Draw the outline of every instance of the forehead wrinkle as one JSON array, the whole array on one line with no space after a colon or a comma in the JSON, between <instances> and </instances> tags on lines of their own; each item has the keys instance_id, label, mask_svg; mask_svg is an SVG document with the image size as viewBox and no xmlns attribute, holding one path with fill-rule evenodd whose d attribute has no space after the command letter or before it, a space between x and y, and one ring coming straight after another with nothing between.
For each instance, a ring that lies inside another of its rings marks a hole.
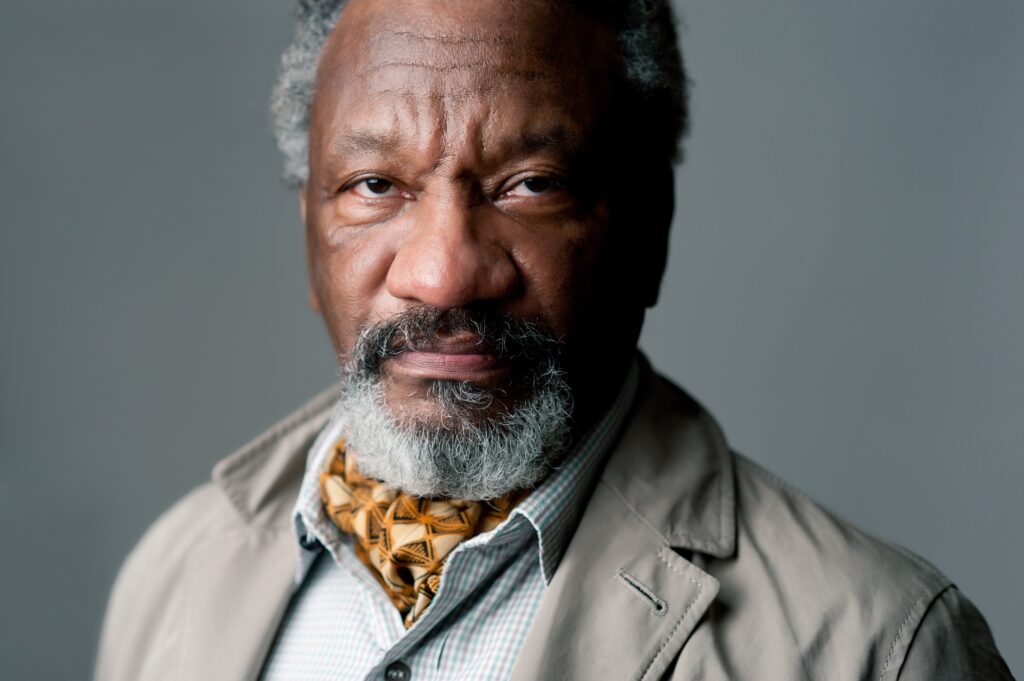
<instances>
[{"instance_id":1,"label":"forehead wrinkle","mask_svg":"<svg viewBox=\"0 0 1024 681\"><path fill-rule=\"evenodd\" d=\"M507 47L516 45L514 38L503 34L486 34L482 33L464 34L448 34L434 35L417 31L396 29L385 34L381 33L373 36L369 42L374 42L386 40L390 37L395 37L436 43L450 46L486 44L503 46Z\"/></svg>"},{"instance_id":2,"label":"forehead wrinkle","mask_svg":"<svg viewBox=\"0 0 1024 681\"><path fill-rule=\"evenodd\" d=\"M496 168L543 155L558 162L574 166L585 153L586 141L571 121L542 121L523 119L514 127L495 126L494 110L501 108L499 103L492 101L482 101L471 111L450 110L443 118L444 129L441 144L442 154L437 165L463 166L463 170L474 167L480 170Z\"/></svg>"},{"instance_id":3,"label":"forehead wrinkle","mask_svg":"<svg viewBox=\"0 0 1024 681\"><path fill-rule=\"evenodd\" d=\"M490 100L486 98L479 98L475 106L471 104L467 107L461 107L457 101L446 100L443 106L442 148L444 152L443 161L461 158L464 164L479 161L486 139L486 130L492 108Z\"/></svg>"},{"instance_id":4,"label":"forehead wrinkle","mask_svg":"<svg viewBox=\"0 0 1024 681\"><path fill-rule=\"evenodd\" d=\"M388 156L415 154L418 167L442 166L465 171L473 167L492 168L539 153L567 160L578 157L582 146L576 118L576 104L564 99L563 79L573 80L580 61L561 30L552 24L538 26L539 32L515 32L516 22L488 26L485 32L472 26L410 23L391 13L374 16L350 33L344 30L336 35L346 47L338 54L337 72L349 71L349 92L341 94L342 103L351 95L369 99L350 126L358 133L339 138L338 152L368 152ZM528 103L525 111L503 105L505 95ZM554 119L541 113L540 108L556 115ZM497 125L502 121L515 126Z\"/></svg>"},{"instance_id":5,"label":"forehead wrinkle","mask_svg":"<svg viewBox=\"0 0 1024 681\"><path fill-rule=\"evenodd\" d=\"M343 135L332 142L331 148L334 153L341 155L372 154L388 155L395 153L401 144L401 137L396 132L379 133L368 130L354 130Z\"/></svg>"},{"instance_id":6,"label":"forehead wrinkle","mask_svg":"<svg viewBox=\"0 0 1024 681\"><path fill-rule=\"evenodd\" d=\"M483 93L505 92L509 89L507 85L495 84L488 84L477 87L449 88L440 92L423 92L413 87L403 88L375 88L374 92L379 95L393 95L413 99L426 100L434 102L443 103L450 101L463 101L473 99Z\"/></svg>"},{"instance_id":7,"label":"forehead wrinkle","mask_svg":"<svg viewBox=\"0 0 1024 681\"><path fill-rule=\"evenodd\" d=\"M484 40L485 34L480 34L479 39L468 35L442 34L437 36L388 27L375 32L358 47L372 59L378 56L383 59L396 54L423 53L431 55L449 55L453 57L468 53L480 55L482 45L486 54L491 54L513 46L515 42L499 33L489 35L492 39Z\"/></svg>"},{"instance_id":8,"label":"forehead wrinkle","mask_svg":"<svg viewBox=\"0 0 1024 681\"><path fill-rule=\"evenodd\" d=\"M347 131L331 143L332 152L339 155L364 155L399 156L413 147L425 151L432 149L433 169L467 163L471 165L500 163L545 154L569 163L582 155L586 142L570 122L551 122L537 125L525 120L517 130L503 131L493 129L493 110L500 107L496 102L476 99L478 106L462 107L462 100L428 97L412 93L404 98L407 105L391 112L390 126L378 128L372 124ZM423 111L423 102L428 102L429 110Z\"/></svg>"},{"instance_id":9,"label":"forehead wrinkle","mask_svg":"<svg viewBox=\"0 0 1024 681\"><path fill-rule=\"evenodd\" d=\"M408 69L443 75L457 72L478 73L484 82L499 78L513 79L523 81L550 80L553 75L541 68L531 67L531 62L547 63L558 61L554 55L563 48L501 29L483 31L465 27L455 33L445 31L445 26L439 26L437 32L430 31L430 27L417 29L389 25L377 17L366 30L370 34L357 48L356 73L363 77L384 76L386 71ZM553 49L555 53L541 55ZM423 77L413 74L413 78Z\"/></svg>"},{"instance_id":10,"label":"forehead wrinkle","mask_svg":"<svg viewBox=\"0 0 1024 681\"><path fill-rule=\"evenodd\" d=\"M531 82L541 80L551 80L551 74L531 69L523 69L509 66L500 62L494 63L483 61L441 64L422 61L394 60L376 64L364 65L360 70L360 75L365 76L395 68L405 68L422 69L439 73L449 73L459 71L476 71L485 72L489 76L495 76Z\"/></svg>"},{"instance_id":11,"label":"forehead wrinkle","mask_svg":"<svg viewBox=\"0 0 1024 681\"><path fill-rule=\"evenodd\" d=\"M444 109L437 103L412 94L396 94L392 99L393 105L372 111L347 125L329 143L329 148L332 153L343 158L349 156L399 157L409 159L408 154L414 150L430 154L438 153L440 137L436 124L445 122ZM429 110L424 110L425 103Z\"/></svg>"}]
</instances>

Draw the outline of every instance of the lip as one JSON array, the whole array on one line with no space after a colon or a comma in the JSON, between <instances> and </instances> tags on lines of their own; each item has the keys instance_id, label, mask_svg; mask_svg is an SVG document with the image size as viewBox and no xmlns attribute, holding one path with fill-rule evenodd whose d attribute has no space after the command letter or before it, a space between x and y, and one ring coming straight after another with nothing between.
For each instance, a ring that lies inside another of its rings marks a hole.
<instances>
[{"instance_id":1,"label":"lip","mask_svg":"<svg viewBox=\"0 0 1024 681\"><path fill-rule=\"evenodd\" d=\"M400 367L402 373L418 378L428 378L444 380L471 380L492 373L501 363L500 358L493 354L429 352L423 351L406 351L391 360Z\"/></svg>"},{"instance_id":2,"label":"lip","mask_svg":"<svg viewBox=\"0 0 1024 681\"><path fill-rule=\"evenodd\" d=\"M401 352L387 361L392 365L392 369L411 378L440 380L481 381L491 377L508 365L504 361L476 336L469 334L432 339L431 343Z\"/></svg>"}]
</instances>

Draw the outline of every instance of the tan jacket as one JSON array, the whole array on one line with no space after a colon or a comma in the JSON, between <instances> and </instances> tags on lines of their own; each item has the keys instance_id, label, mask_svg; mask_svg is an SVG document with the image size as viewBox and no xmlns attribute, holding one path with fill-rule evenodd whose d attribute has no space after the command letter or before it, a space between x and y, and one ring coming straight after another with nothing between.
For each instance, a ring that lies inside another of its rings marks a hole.
<instances>
[{"instance_id":1,"label":"tan jacket","mask_svg":"<svg viewBox=\"0 0 1024 681\"><path fill-rule=\"evenodd\" d=\"M693 400L645 366L634 411L611 456L543 601L512 674L515 681L652 679L733 680L921 681L1011 678L980 615L938 571L910 553L872 538L836 518L728 448L716 424ZM327 417L335 391L326 392L214 468L213 480L184 498L152 527L122 567L109 604L95 675L99 681L203 680L238 681L256 679L293 590L297 555L290 519L308 448Z\"/></svg>"}]
</instances>

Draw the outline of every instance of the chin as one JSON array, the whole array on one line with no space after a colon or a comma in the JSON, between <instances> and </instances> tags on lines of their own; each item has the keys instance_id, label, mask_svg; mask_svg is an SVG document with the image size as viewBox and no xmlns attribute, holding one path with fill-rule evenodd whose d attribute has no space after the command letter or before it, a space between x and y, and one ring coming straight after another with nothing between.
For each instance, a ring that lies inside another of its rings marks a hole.
<instances>
[{"instance_id":1,"label":"chin","mask_svg":"<svg viewBox=\"0 0 1024 681\"><path fill-rule=\"evenodd\" d=\"M344 380L338 411L348 445L363 474L415 495L473 499L493 499L537 485L563 457L570 443L572 402L567 383L558 372L550 372L546 380L538 384L531 395L511 405L495 397L492 392L464 381L436 381L419 395L387 395L381 380Z\"/></svg>"},{"instance_id":2,"label":"chin","mask_svg":"<svg viewBox=\"0 0 1024 681\"><path fill-rule=\"evenodd\" d=\"M489 423L499 424L506 421L530 396L514 395L512 389L496 388L467 381L434 380L427 382L424 389L411 394L392 384L383 389L387 409L397 423L424 428L432 427L449 430L464 424L483 426Z\"/></svg>"}]
</instances>

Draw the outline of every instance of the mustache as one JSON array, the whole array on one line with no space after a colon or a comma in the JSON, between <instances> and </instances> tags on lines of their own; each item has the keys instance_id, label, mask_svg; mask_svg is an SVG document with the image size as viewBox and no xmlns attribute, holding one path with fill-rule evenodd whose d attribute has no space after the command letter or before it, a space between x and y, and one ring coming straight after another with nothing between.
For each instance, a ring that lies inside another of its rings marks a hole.
<instances>
[{"instance_id":1,"label":"mustache","mask_svg":"<svg viewBox=\"0 0 1024 681\"><path fill-rule=\"evenodd\" d=\"M350 370L365 376L378 376L383 362L404 352L427 348L440 339L457 335L472 334L481 352L494 354L504 360L532 364L553 360L557 365L563 344L550 327L538 318L526 319L492 309L463 307L443 310L425 305L411 308L362 331L349 359Z\"/></svg>"}]
</instances>

